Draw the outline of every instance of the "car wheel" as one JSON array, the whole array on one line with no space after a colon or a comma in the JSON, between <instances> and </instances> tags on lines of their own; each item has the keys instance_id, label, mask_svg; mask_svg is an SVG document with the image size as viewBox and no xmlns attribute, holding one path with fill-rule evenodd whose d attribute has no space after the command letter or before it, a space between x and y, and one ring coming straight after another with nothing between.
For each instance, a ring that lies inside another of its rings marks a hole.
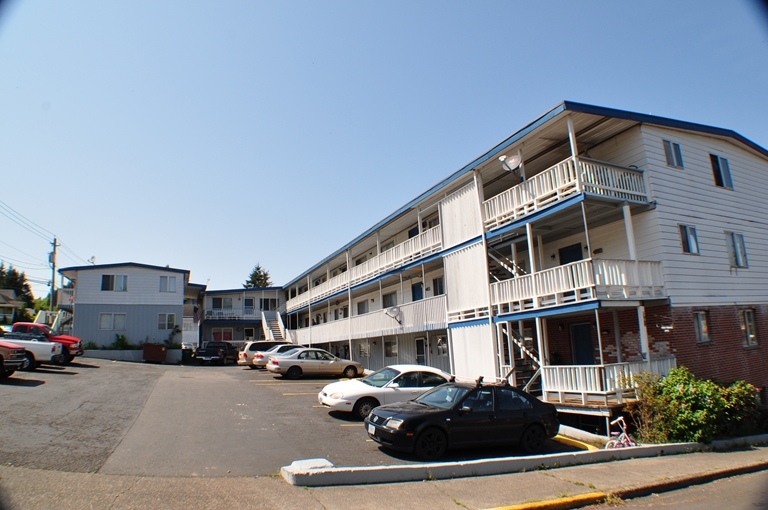
<instances>
[{"instance_id":1,"label":"car wheel","mask_svg":"<svg viewBox=\"0 0 768 510\"><path fill-rule=\"evenodd\" d=\"M250 366L249 364L249 368L252 369L257 369L257 367L251 364Z\"/></svg>"},{"instance_id":2,"label":"car wheel","mask_svg":"<svg viewBox=\"0 0 768 510\"><path fill-rule=\"evenodd\" d=\"M446 434L438 428L433 427L425 430L418 436L415 445L415 452L418 458L425 460L436 460L443 456L447 449L448 443Z\"/></svg>"},{"instance_id":3,"label":"car wheel","mask_svg":"<svg viewBox=\"0 0 768 510\"><path fill-rule=\"evenodd\" d=\"M379 402L372 398L363 398L358 400L354 406L353 410L353 414L357 416L362 419L366 418L374 408L379 406Z\"/></svg>"},{"instance_id":4,"label":"car wheel","mask_svg":"<svg viewBox=\"0 0 768 510\"><path fill-rule=\"evenodd\" d=\"M31 353L27 352L25 355L25 359L21 366L21 370L28 371L34 371L37 367L37 365L34 357Z\"/></svg>"},{"instance_id":5,"label":"car wheel","mask_svg":"<svg viewBox=\"0 0 768 510\"><path fill-rule=\"evenodd\" d=\"M7 371L3 370L0 366L0 380L3 380L9 377L16 372L14 371L16 370L9 370Z\"/></svg>"},{"instance_id":6,"label":"car wheel","mask_svg":"<svg viewBox=\"0 0 768 510\"><path fill-rule=\"evenodd\" d=\"M346 368L345 369L343 373L344 377L349 378L355 378L357 375L357 370L354 366L350 366Z\"/></svg>"},{"instance_id":7,"label":"car wheel","mask_svg":"<svg viewBox=\"0 0 768 510\"><path fill-rule=\"evenodd\" d=\"M201 359L198 359L199 366L200 364L201 366L205 364L205 360Z\"/></svg>"},{"instance_id":8,"label":"car wheel","mask_svg":"<svg viewBox=\"0 0 768 510\"><path fill-rule=\"evenodd\" d=\"M302 374L302 372L301 368L297 366L294 366L289 368L285 376L289 379L295 380L301 378Z\"/></svg>"},{"instance_id":9,"label":"car wheel","mask_svg":"<svg viewBox=\"0 0 768 510\"><path fill-rule=\"evenodd\" d=\"M65 349L62 349L62 365L66 365L70 364L73 359L73 356L72 356L67 348L63 348Z\"/></svg>"},{"instance_id":10,"label":"car wheel","mask_svg":"<svg viewBox=\"0 0 768 510\"><path fill-rule=\"evenodd\" d=\"M540 453L543 449L546 439L546 433L544 429L541 425L534 424L525 429L522 436L520 446L525 453L530 454Z\"/></svg>"}]
</instances>

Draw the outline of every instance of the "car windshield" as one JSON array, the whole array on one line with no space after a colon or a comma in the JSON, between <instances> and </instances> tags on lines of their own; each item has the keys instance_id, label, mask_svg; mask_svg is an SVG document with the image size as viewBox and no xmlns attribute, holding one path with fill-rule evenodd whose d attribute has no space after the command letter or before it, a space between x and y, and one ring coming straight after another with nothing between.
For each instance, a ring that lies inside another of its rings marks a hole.
<instances>
[{"instance_id":1,"label":"car windshield","mask_svg":"<svg viewBox=\"0 0 768 510\"><path fill-rule=\"evenodd\" d=\"M381 388L401 373L400 372L390 367L385 367L361 379L362 383Z\"/></svg>"},{"instance_id":2,"label":"car windshield","mask_svg":"<svg viewBox=\"0 0 768 510\"><path fill-rule=\"evenodd\" d=\"M461 386L457 386L450 384L445 384L434 388L416 398L415 401L438 408L447 409L451 407L460 400L472 389Z\"/></svg>"}]
</instances>

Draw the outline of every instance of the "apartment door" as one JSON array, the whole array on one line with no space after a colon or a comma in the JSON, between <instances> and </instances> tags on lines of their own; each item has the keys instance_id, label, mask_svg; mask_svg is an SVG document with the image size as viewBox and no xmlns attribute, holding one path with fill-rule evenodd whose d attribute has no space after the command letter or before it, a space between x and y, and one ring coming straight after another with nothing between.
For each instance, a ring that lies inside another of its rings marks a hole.
<instances>
[{"instance_id":1,"label":"apartment door","mask_svg":"<svg viewBox=\"0 0 768 510\"><path fill-rule=\"evenodd\" d=\"M582 247L580 243L577 243L572 245L564 247L559 249L559 255L560 265L564 265L573 262L579 261L583 259Z\"/></svg>"},{"instance_id":2,"label":"apartment door","mask_svg":"<svg viewBox=\"0 0 768 510\"><path fill-rule=\"evenodd\" d=\"M570 327L573 361L574 365L595 365L595 360L592 338L592 323L582 323L580 324L572 324Z\"/></svg>"},{"instance_id":3,"label":"apartment door","mask_svg":"<svg viewBox=\"0 0 768 510\"><path fill-rule=\"evenodd\" d=\"M416 338L416 363L419 365L426 365L426 342L425 338Z\"/></svg>"},{"instance_id":4,"label":"apartment door","mask_svg":"<svg viewBox=\"0 0 768 510\"><path fill-rule=\"evenodd\" d=\"M412 301L416 301L424 299L423 298L423 284L424 283L420 282L418 283L412 284Z\"/></svg>"}]
</instances>

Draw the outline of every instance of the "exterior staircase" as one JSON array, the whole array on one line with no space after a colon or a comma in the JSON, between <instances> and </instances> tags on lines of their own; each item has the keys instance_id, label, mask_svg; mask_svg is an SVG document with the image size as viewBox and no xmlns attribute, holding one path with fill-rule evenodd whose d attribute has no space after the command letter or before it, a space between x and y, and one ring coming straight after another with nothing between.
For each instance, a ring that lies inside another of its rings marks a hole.
<instances>
[{"instance_id":1,"label":"exterior staircase","mask_svg":"<svg viewBox=\"0 0 768 510\"><path fill-rule=\"evenodd\" d=\"M542 395L541 383L539 355L536 349L532 338L524 338L513 328L511 323L498 323L499 358L501 362L502 374L512 385L522 389L534 395Z\"/></svg>"},{"instance_id":2,"label":"exterior staircase","mask_svg":"<svg viewBox=\"0 0 768 510\"><path fill-rule=\"evenodd\" d=\"M284 338L282 334L279 321L275 318L276 319L267 319L267 326L272 333L273 339L280 341L284 341Z\"/></svg>"}]
</instances>

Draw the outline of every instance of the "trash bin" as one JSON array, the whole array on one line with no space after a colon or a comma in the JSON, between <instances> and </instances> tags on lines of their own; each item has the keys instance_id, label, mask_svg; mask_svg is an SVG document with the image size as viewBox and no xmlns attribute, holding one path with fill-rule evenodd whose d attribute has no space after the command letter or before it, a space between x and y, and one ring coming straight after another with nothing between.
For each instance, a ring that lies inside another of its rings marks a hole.
<instances>
[{"instance_id":1,"label":"trash bin","mask_svg":"<svg viewBox=\"0 0 768 510\"><path fill-rule=\"evenodd\" d=\"M143 346L143 359L145 362L162 363L166 363L167 348L164 344L154 344L144 343Z\"/></svg>"},{"instance_id":2,"label":"trash bin","mask_svg":"<svg viewBox=\"0 0 768 510\"><path fill-rule=\"evenodd\" d=\"M182 349L181 352L181 363L184 364L188 364L192 363L193 360L194 350L190 349Z\"/></svg>"}]
</instances>

